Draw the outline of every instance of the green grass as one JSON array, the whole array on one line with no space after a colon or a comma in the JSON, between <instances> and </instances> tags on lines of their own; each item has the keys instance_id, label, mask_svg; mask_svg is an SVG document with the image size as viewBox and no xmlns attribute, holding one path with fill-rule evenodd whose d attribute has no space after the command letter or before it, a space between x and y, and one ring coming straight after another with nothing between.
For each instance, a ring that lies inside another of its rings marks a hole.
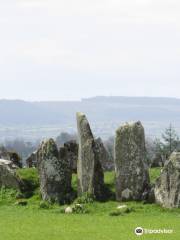
<instances>
[{"instance_id":1,"label":"green grass","mask_svg":"<svg viewBox=\"0 0 180 240\"><path fill-rule=\"evenodd\" d=\"M12 189L6 189L2 187L0 190L0 206L5 205L13 204L16 200L17 194L18 194L16 190Z\"/></svg>"},{"instance_id":2,"label":"green grass","mask_svg":"<svg viewBox=\"0 0 180 240\"><path fill-rule=\"evenodd\" d=\"M24 184L23 185L21 190L22 190L24 197L30 197L38 193L39 189L39 181L37 169L33 168L25 169L19 169L17 170L17 174L22 180Z\"/></svg>"},{"instance_id":3,"label":"green grass","mask_svg":"<svg viewBox=\"0 0 180 240\"><path fill-rule=\"evenodd\" d=\"M30 184L35 191L36 187L37 189L39 185L39 181L37 169L33 168L26 168L24 169L18 169L17 172L18 176L24 181L28 182L28 184Z\"/></svg>"},{"instance_id":4,"label":"green grass","mask_svg":"<svg viewBox=\"0 0 180 240\"><path fill-rule=\"evenodd\" d=\"M110 213L117 210L117 206L122 203L118 203L114 201L110 201L103 203L99 203L97 202L86 204L89 214L80 214L64 215L61 210L64 206L53 205L50 209L43 209L39 207L40 200L38 192L28 199L27 198L28 206L19 206L15 205L15 192L12 190L3 190L0 194L0 240L53 240L121 240L146 239L159 240L163 239L174 240L180 240L180 209L168 210L154 204L145 204L133 202L124 203L122 204L127 204L132 211L119 216L110 216ZM145 235L141 237L137 237L134 233L134 229L139 226L146 228L157 229L162 228L173 229L174 233L170 235ZM114 192L114 173L105 173L105 178L106 184ZM28 177L31 182L37 183L37 175L34 170L28 170L35 174L33 178L27 170L21 170L21 176ZM160 169L151 169L151 180L153 183L160 173ZM74 174L73 179L73 187L76 191L77 185L76 177Z\"/></svg>"}]
</instances>

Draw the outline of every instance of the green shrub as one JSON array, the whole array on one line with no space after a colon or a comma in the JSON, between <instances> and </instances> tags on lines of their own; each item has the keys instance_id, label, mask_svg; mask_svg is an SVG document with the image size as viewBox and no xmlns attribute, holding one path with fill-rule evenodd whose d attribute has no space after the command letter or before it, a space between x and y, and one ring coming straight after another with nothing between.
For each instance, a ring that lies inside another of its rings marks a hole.
<instances>
[{"instance_id":1,"label":"green shrub","mask_svg":"<svg viewBox=\"0 0 180 240\"><path fill-rule=\"evenodd\" d=\"M106 185L111 192L115 192L115 172L113 171L111 172L105 172L104 176L104 180Z\"/></svg>"},{"instance_id":2,"label":"green shrub","mask_svg":"<svg viewBox=\"0 0 180 240\"><path fill-rule=\"evenodd\" d=\"M27 168L25 169L19 169L17 170L17 174L21 180L22 182L21 186L21 190L24 195L25 198L28 198L32 196L34 192L35 191L36 191L39 186L39 181L37 169L33 168Z\"/></svg>"},{"instance_id":3,"label":"green shrub","mask_svg":"<svg viewBox=\"0 0 180 240\"><path fill-rule=\"evenodd\" d=\"M39 208L42 209L50 209L52 206L49 202L45 201L41 201L39 204Z\"/></svg>"},{"instance_id":4,"label":"green shrub","mask_svg":"<svg viewBox=\"0 0 180 240\"><path fill-rule=\"evenodd\" d=\"M88 193L84 193L81 197L78 197L75 201L76 204L87 204L95 202L94 201L94 199L92 195Z\"/></svg>"},{"instance_id":5,"label":"green shrub","mask_svg":"<svg viewBox=\"0 0 180 240\"><path fill-rule=\"evenodd\" d=\"M77 178L77 174L72 174L72 182L71 182L73 190L76 192L77 192L77 187L78 183Z\"/></svg>"},{"instance_id":6,"label":"green shrub","mask_svg":"<svg viewBox=\"0 0 180 240\"><path fill-rule=\"evenodd\" d=\"M85 214L89 213L89 211L85 205L79 204L75 204L72 208L74 214Z\"/></svg>"},{"instance_id":7,"label":"green shrub","mask_svg":"<svg viewBox=\"0 0 180 240\"><path fill-rule=\"evenodd\" d=\"M16 199L21 199L25 198L25 194L24 194L21 192L17 192L16 197Z\"/></svg>"},{"instance_id":8,"label":"green shrub","mask_svg":"<svg viewBox=\"0 0 180 240\"><path fill-rule=\"evenodd\" d=\"M156 182L157 178L159 177L161 173L161 169L163 168L159 167L156 167L158 168L151 168L150 171L150 176L151 182L152 184Z\"/></svg>"},{"instance_id":9,"label":"green shrub","mask_svg":"<svg viewBox=\"0 0 180 240\"><path fill-rule=\"evenodd\" d=\"M80 204L75 204L73 205L68 207L62 208L60 208L59 212L65 214L63 213L68 214L85 214L89 213L89 211L86 205Z\"/></svg>"},{"instance_id":10,"label":"green shrub","mask_svg":"<svg viewBox=\"0 0 180 240\"><path fill-rule=\"evenodd\" d=\"M28 202L25 200L22 199L18 200L15 204L15 205L20 206L27 206Z\"/></svg>"},{"instance_id":11,"label":"green shrub","mask_svg":"<svg viewBox=\"0 0 180 240\"><path fill-rule=\"evenodd\" d=\"M14 189L10 189L3 187L1 187L0 190L0 204L7 204L12 203L16 201L16 197L18 193L19 195L19 192L18 191Z\"/></svg>"}]
</instances>

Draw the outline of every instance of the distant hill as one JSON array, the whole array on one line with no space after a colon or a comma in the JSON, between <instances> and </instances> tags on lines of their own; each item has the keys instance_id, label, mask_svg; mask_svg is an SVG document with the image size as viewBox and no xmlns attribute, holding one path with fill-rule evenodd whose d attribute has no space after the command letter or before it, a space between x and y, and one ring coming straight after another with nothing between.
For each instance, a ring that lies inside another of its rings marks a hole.
<instances>
[{"instance_id":1,"label":"distant hill","mask_svg":"<svg viewBox=\"0 0 180 240\"><path fill-rule=\"evenodd\" d=\"M125 121L132 121L141 120L145 126L148 134L156 135L171 122L177 129L179 132L180 126L180 99L172 98L161 98L139 97L105 97L97 97L86 99L80 101L62 102L64 101L48 102L27 102L19 100L0 100L0 138L4 138L9 136L9 134L13 136L13 131L17 129L23 129L22 136L23 137L27 135L35 138L47 135L59 134L57 131L75 131L76 129L75 112L80 111L86 113L96 134L105 137L113 134L118 125ZM32 134L30 129L34 129Z\"/></svg>"}]
</instances>

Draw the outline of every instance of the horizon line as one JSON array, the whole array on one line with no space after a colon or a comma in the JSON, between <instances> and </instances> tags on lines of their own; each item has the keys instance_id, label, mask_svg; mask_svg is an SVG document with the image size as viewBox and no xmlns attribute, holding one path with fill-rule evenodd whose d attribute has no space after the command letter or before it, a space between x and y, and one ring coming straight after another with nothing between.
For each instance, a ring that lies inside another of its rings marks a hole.
<instances>
[{"instance_id":1,"label":"horizon line","mask_svg":"<svg viewBox=\"0 0 180 240\"><path fill-rule=\"evenodd\" d=\"M32 102L81 102L85 100L88 100L98 98L141 98L158 99L173 99L180 100L180 97L173 97L157 96L133 96L125 95L127 96L121 95L113 95L107 96L109 95L96 95L98 96L84 97L77 99L67 99L69 100L64 99L50 100L46 99L35 100L16 98L0 98L0 101L15 101Z\"/></svg>"}]
</instances>

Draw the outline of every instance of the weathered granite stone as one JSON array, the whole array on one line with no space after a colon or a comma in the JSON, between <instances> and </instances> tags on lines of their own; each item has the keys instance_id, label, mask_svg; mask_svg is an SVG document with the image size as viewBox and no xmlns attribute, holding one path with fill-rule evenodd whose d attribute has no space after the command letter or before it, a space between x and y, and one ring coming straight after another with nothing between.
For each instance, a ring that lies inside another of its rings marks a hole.
<instances>
[{"instance_id":1,"label":"weathered granite stone","mask_svg":"<svg viewBox=\"0 0 180 240\"><path fill-rule=\"evenodd\" d=\"M95 146L94 151L95 155L94 170L94 194L97 200L102 200L106 199L106 189L104 183L104 174L102 166L102 161L103 153L102 155L103 150L102 145L100 146L98 141L95 141Z\"/></svg>"},{"instance_id":2,"label":"weathered granite stone","mask_svg":"<svg viewBox=\"0 0 180 240\"><path fill-rule=\"evenodd\" d=\"M18 167L12 163L12 161L1 159L0 160L0 187L4 187L2 186L9 188L13 188L19 190L20 188L20 184L21 182L19 178L16 173L16 170Z\"/></svg>"},{"instance_id":3,"label":"weathered granite stone","mask_svg":"<svg viewBox=\"0 0 180 240\"><path fill-rule=\"evenodd\" d=\"M101 138L97 138L96 140L95 138L96 148L99 157L100 163L101 161L102 169L105 171L110 171L114 169L114 161L112 160L111 159L108 153L108 152L104 146L103 142L102 142ZM77 173L77 168L78 150L78 143L74 140L72 140L65 143L64 144L64 148L66 148L68 152L67 155L67 161L71 163L71 168L73 172L73 173Z\"/></svg>"},{"instance_id":4,"label":"weathered granite stone","mask_svg":"<svg viewBox=\"0 0 180 240\"><path fill-rule=\"evenodd\" d=\"M102 138L99 138L95 139L95 140L97 147L96 146L98 153L100 162L101 162L102 167L104 171L110 171L114 170L114 160L112 159L111 158L103 143L104 142L100 139Z\"/></svg>"},{"instance_id":5,"label":"weathered granite stone","mask_svg":"<svg viewBox=\"0 0 180 240\"><path fill-rule=\"evenodd\" d=\"M163 167L164 165L165 159L162 158L164 157L160 155L162 154L156 154L154 158L152 159L150 164L151 168L159 167Z\"/></svg>"},{"instance_id":6,"label":"weathered granite stone","mask_svg":"<svg viewBox=\"0 0 180 240\"><path fill-rule=\"evenodd\" d=\"M155 187L155 196L156 202L164 207L169 208L179 208L180 206L180 152L175 152L170 156L170 160L166 162L161 174L161 175L156 182Z\"/></svg>"},{"instance_id":7,"label":"weathered granite stone","mask_svg":"<svg viewBox=\"0 0 180 240\"><path fill-rule=\"evenodd\" d=\"M64 188L66 193L66 189L68 190L67 193L70 193L71 191L71 187L72 173L71 162L71 158L69 156L69 152L67 148L65 147L61 147L59 150L59 160L61 164L61 168L63 171L63 176L65 177L63 181L64 181Z\"/></svg>"},{"instance_id":8,"label":"weathered granite stone","mask_svg":"<svg viewBox=\"0 0 180 240\"><path fill-rule=\"evenodd\" d=\"M40 190L42 197L43 200L47 200L47 201L63 203L65 200L67 195L70 194L71 190L71 174L69 174L69 168L68 164L63 160L65 159L63 150L60 150L60 154L58 151L56 144L53 139L51 139L42 143L37 153L37 157L38 167L40 178Z\"/></svg>"},{"instance_id":9,"label":"weathered granite stone","mask_svg":"<svg viewBox=\"0 0 180 240\"><path fill-rule=\"evenodd\" d=\"M144 191L148 191L146 190L151 188L149 186L150 184L148 166L147 162L145 158L146 154L145 149L145 138L144 129L140 121L135 123L126 123L116 131L115 150L115 160L116 182L116 197L118 201L127 200L142 200Z\"/></svg>"},{"instance_id":10,"label":"weathered granite stone","mask_svg":"<svg viewBox=\"0 0 180 240\"><path fill-rule=\"evenodd\" d=\"M86 117L83 113L77 113L77 120L78 136L79 142L78 163L78 195L80 196L84 193L88 193L93 196L97 199L101 199L103 195L104 189L104 176L100 161L100 155L99 151L98 146L95 141L92 133L90 127L89 123Z\"/></svg>"},{"instance_id":11,"label":"weathered granite stone","mask_svg":"<svg viewBox=\"0 0 180 240\"><path fill-rule=\"evenodd\" d=\"M22 166L22 161L19 155L17 155L19 154L13 151L8 151L5 147L1 146L0 147L0 159L8 160L10 161L15 165L16 165L21 168Z\"/></svg>"},{"instance_id":12,"label":"weathered granite stone","mask_svg":"<svg viewBox=\"0 0 180 240\"><path fill-rule=\"evenodd\" d=\"M26 160L26 166L29 168L35 167L36 169L37 165L37 151L33 152Z\"/></svg>"},{"instance_id":13,"label":"weathered granite stone","mask_svg":"<svg viewBox=\"0 0 180 240\"><path fill-rule=\"evenodd\" d=\"M73 173L77 173L77 167L78 151L78 145L76 141L74 140L70 140L72 141L69 141L65 143L64 144L64 148L68 149L67 150L67 160L70 164L71 168L73 172Z\"/></svg>"},{"instance_id":14,"label":"weathered granite stone","mask_svg":"<svg viewBox=\"0 0 180 240\"><path fill-rule=\"evenodd\" d=\"M63 148L63 147L67 149L67 161L71 163L71 168L73 172L73 173L77 173L77 167L78 151L78 145L76 141L77 140L72 140L65 143L64 144L64 145L60 147ZM34 152L30 154L26 160L26 165L28 168L32 168L32 167L36 168L37 166L37 151L34 151Z\"/></svg>"},{"instance_id":15,"label":"weathered granite stone","mask_svg":"<svg viewBox=\"0 0 180 240\"><path fill-rule=\"evenodd\" d=\"M4 146L0 146L0 159L9 160L10 160L10 156L7 150Z\"/></svg>"},{"instance_id":16,"label":"weathered granite stone","mask_svg":"<svg viewBox=\"0 0 180 240\"><path fill-rule=\"evenodd\" d=\"M121 196L122 200L128 200L133 199L133 191L132 191L128 188L126 188L126 189L122 191Z\"/></svg>"},{"instance_id":17,"label":"weathered granite stone","mask_svg":"<svg viewBox=\"0 0 180 240\"><path fill-rule=\"evenodd\" d=\"M18 153L14 152L8 152L10 157L10 161L14 162L12 163L14 164L20 168L22 168L22 160Z\"/></svg>"}]
</instances>

